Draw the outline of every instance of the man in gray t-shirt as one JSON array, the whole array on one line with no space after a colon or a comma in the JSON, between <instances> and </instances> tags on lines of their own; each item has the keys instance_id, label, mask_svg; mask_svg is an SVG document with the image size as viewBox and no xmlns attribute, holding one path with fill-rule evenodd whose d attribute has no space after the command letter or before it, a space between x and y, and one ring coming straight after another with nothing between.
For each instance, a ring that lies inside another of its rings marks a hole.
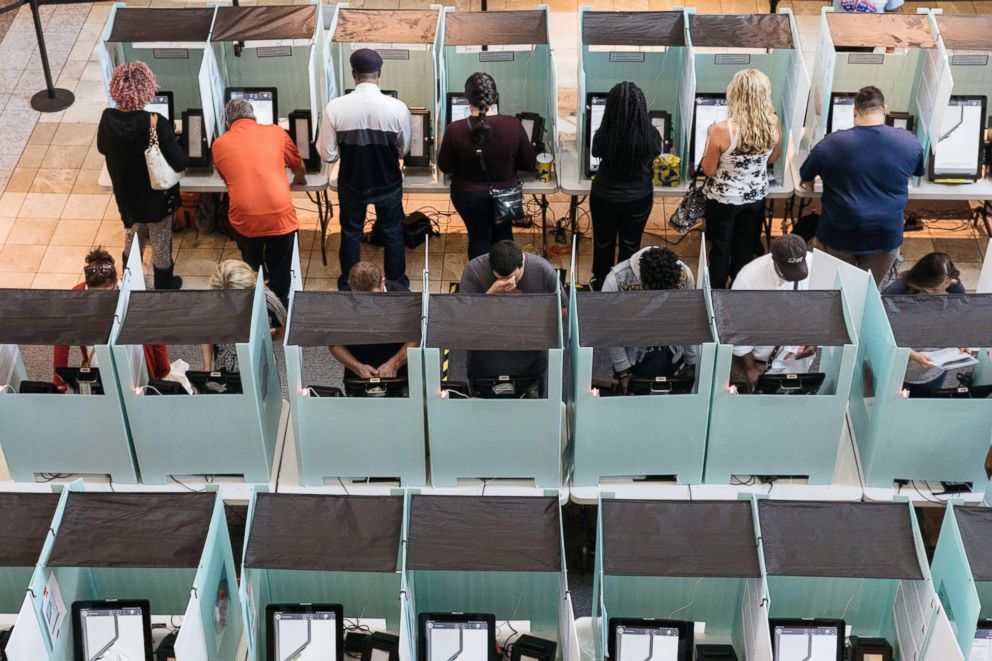
<instances>
[{"instance_id":1,"label":"man in gray t-shirt","mask_svg":"<svg viewBox=\"0 0 992 661\"><path fill-rule=\"evenodd\" d=\"M509 240L495 243L489 253L475 258L465 265L458 292L472 294L541 294L554 293L556 288L561 288L561 299L564 303L567 298L554 267L546 260L534 254L525 254L518 244ZM469 351L467 371L470 382L480 377L513 376L543 376L547 366L547 351ZM527 329L521 328L520 333L526 333Z\"/></svg>"}]
</instances>

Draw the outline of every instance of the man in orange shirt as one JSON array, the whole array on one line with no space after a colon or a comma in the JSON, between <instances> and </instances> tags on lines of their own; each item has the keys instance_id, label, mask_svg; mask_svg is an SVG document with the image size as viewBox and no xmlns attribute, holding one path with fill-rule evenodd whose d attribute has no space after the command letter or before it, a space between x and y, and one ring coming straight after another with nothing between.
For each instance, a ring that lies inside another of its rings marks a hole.
<instances>
[{"instance_id":1,"label":"man in orange shirt","mask_svg":"<svg viewBox=\"0 0 992 661\"><path fill-rule=\"evenodd\" d=\"M212 148L212 156L216 169L226 183L230 200L229 220L244 261L257 270L262 266L270 288L288 308L293 247L299 225L290 192L290 184L285 168L290 168L294 174L293 185L305 185L305 169L297 149L286 131L276 125L261 125L257 123L249 100L233 99L225 107L227 132L215 141Z\"/></svg>"}]
</instances>

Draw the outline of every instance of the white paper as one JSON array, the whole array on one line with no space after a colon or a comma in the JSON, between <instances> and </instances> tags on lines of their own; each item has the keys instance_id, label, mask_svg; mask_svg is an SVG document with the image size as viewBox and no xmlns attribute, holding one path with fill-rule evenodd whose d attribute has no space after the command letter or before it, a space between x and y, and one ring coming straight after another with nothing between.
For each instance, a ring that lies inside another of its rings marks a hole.
<instances>
[{"instance_id":1,"label":"white paper","mask_svg":"<svg viewBox=\"0 0 992 661\"><path fill-rule=\"evenodd\" d=\"M947 348L938 350L919 352L929 359L935 366L947 369L958 369L975 365L979 362L974 356L962 352L957 348Z\"/></svg>"},{"instance_id":2,"label":"white paper","mask_svg":"<svg viewBox=\"0 0 992 661\"><path fill-rule=\"evenodd\" d=\"M66 612L66 608L54 573L50 573L45 587L43 591L42 614L50 640L54 646L60 635Z\"/></svg>"}]
</instances>

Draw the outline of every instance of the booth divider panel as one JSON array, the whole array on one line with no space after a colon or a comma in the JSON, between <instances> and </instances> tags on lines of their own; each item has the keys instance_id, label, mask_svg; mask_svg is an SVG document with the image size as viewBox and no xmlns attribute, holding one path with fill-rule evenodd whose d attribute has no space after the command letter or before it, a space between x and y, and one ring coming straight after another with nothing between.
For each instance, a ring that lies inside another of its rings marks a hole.
<instances>
[{"instance_id":1,"label":"booth divider panel","mask_svg":"<svg viewBox=\"0 0 992 661\"><path fill-rule=\"evenodd\" d=\"M223 59L224 85L230 87L277 87L277 110L280 117L287 117L292 110L311 110L311 82L308 75L311 52L313 45L292 46L292 56L260 57L256 48L245 47L240 57L234 56L234 43L227 42L218 45L224 49ZM319 112L323 112L324 103L318 103Z\"/></svg>"},{"instance_id":2,"label":"booth divider panel","mask_svg":"<svg viewBox=\"0 0 992 661\"><path fill-rule=\"evenodd\" d=\"M39 561L43 547L53 523L53 518L60 500L60 495L55 493L0 493L0 529L3 539L0 545L0 569L16 567L25 568L33 568ZM24 583L22 591L28 584Z\"/></svg>"},{"instance_id":3,"label":"booth divider panel","mask_svg":"<svg viewBox=\"0 0 992 661\"><path fill-rule=\"evenodd\" d=\"M311 292L299 291L294 296L292 319L288 344L306 347L322 347L345 344L368 344L416 341L420 340L423 311L422 296L416 293L371 293Z\"/></svg>"},{"instance_id":4,"label":"booth divider panel","mask_svg":"<svg viewBox=\"0 0 992 661\"><path fill-rule=\"evenodd\" d=\"M918 296L906 295L881 297L891 325L893 333L900 347L917 348L933 346L968 347L992 347L992 326L989 322L992 317L992 294L962 294L958 295L932 295Z\"/></svg>"},{"instance_id":5,"label":"booth divider panel","mask_svg":"<svg viewBox=\"0 0 992 661\"><path fill-rule=\"evenodd\" d=\"M445 17L445 31L444 44L448 46L512 45L521 44L548 44L547 13L541 9L520 11L478 12L470 11L466 12L456 11L447 13Z\"/></svg>"},{"instance_id":6,"label":"booth divider panel","mask_svg":"<svg viewBox=\"0 0 992 661\"><path fill-rule=\"evenodd\" d=\"M916 92L925 62L925 53L919 50L910 50L905 53L884 54L884 62L880 64L848 64L850 53L838 53L832 87L823 100L825 112L829 112L830 92L856 93L863 86L874 85L881 90L891 111L912 111L915 107Z\"/></svg>"},{"instance_id":7,"label":"booth divider panel","mask_svg":"<svg viewBox=\"0 0 992 661\"><path fill-rule=\"evenodd\" d=\"M315 34L317 11L316 5L308 5L282 6L271 5L263 6L222 6L218 7L211 37L212 42L237 41L251 41L301 39L311 39Z\"/></svg>"},{"instance_id":8,"label":"booth divider panel","mask_svg":"<svg viewBox=\"0 0 992 661\"><path fill-rule=\"evenodd\" d=\"M146 62L155 75L159 90L173 91L175 116L171 118L173 121L181 119L183 111L193 108L203 108L212 101L201 98L198 74L201 69L204 53L204 49L186 49L186 57L181 59L158 59L151 49L138 47L134 44L126 43L122 45L125 61L132 62L139 60Z\"/></svg>"},{"instance_id":9,"label":"booth divider panel","mask_svg":"<svg viewBox=\"0 0 992 661\"><path fill-rule=\"evenodd\" d=\"M582 347L606 348L616 346L653 346L659 344L698 345L714 341L702 290L673 291L628 292L612 294L584 292L577 295L579 338Z\"/></svg>"},{"instance_id":10,"label":"booth divider panel","mask_svg":"<svg viewBox=\"0 0 992 661\"><path fill-rule=\"evenodd\" d=\"M968 507L956 507L953 512L967 556L974 580L980 582L992 581L992 509Z\"/></svg>"},{"instance_id":11,"label":"booth divider panel","mask_svg":"<svg viewBox=\"0 0 992 661\"><path fill-rule=\"evenodd\" d=\"M341 572L278 570L260 570L260 582L268 585L267 603L339 603L343 605L345 618L354 620L360 617L386 619L388 628L398 632L400 619L400 604L397 598L401 590L400 573ZM259 619L264 617L264 602L259 610Z\"/></svg>"},{"instance_id":12,"label":"booth divider panel","mask_svg":"<svg viewBox=\"0 0 992 661\"><path fill-rule=\"evenodd\" d=\"M770 291L714 290L712 294L713 308L719 339L722 344L748 345L801 344L820 346L838 346L852 343L847 328L840 290L814 291Z\"/></svg>"},{"instance_id":13,"label":"booth divider panel","mask_svg":"<svg viewBox=\"0 0 992 661\"><path fill-rule=\"evenodd\" d=\"M426 346L433 348L476 350L544 350L559 347L558 319L560 314L556 294L530 294L515 296L495 296L483 294L449 294L430 297L428 331ZM529 329L525 335L520 332L523 327Z\"/></svg>"},{"instance_id":14,"label":"booth divider panel","mask_svg":"<svg viewBox=\"0 0 992 661\"><path fill-rule=\"evenodd\" d=\"M757 48L790 49L794 48L789 16L782 14L690 14L689 27L693 46L697 48L713 47L726 48Z\"/></svg>"},{"instance_id":15,"label":"booth divider panel","mask_svg":"<svg viewBox=\"0 0 992 661\"><path fill-rule=\"evenodd\" d=\"M892 579L864 578L842 578L828 577L820 578L769 576L767 580L770 597L770 618L841 618L851 627L853 635L869 637L884 637L895 646L894 605L899 581ZM848 540L855 544L859 540Z\"/></svg>"},{"instance_id":16,"label":"booth divider panel","mask_svg":"<svg viewBox=\"0 0 992 661\"><path fill-rule=\"evenodd\" d=\"M438 12L434 10L374 10L350 8L341 8L338 13L337 27L333 37L333 42L428 44L434 44L438 21Z\"/></svg>"},{"instance_id":17,"label":"booth divider panel","mask_svg":"<svg viewBox=\"0 0 992 661\"><path fill-rule=\"evenodd\" d=\"M19 612L27 589L30 585L34 570L34 566L28 567L0 568L0 613L8 614Z\"/></svg>"},{"instance_id":18,"label":"booth divider panel","mask_svg":"<svg viewBox=\"0 0 992 661\"><path fill-rule=\"evenodd\" d=\"M583 44L589 46L603 45L608 46L621 44L639 46L685 46L684 17L682 11L656 12L605 12L587 11L582 14L582 23L581 38Z\"/></svg>"},{"instance_id":19,"label":"booth divider panel","mask_svg":"<svg viewBox=\"0 0 992 661\"><path fill-rule=\"evenodd\" d=\"M971 14L967 15L941 14L936 19L942 40L948 49L955 50L992 51L992 16L985 14ZM958 82L956 73L955 80L955 89Z\"/></svg>"},{"instance_id":20,"label":"booth divider panel","mask_svg":"<svg viewBox=\"0 0 992 661\"><path fill-rule=\"evenodd\" d=\"M241 343L249 341L254 289L229 290L131 291L125 317L115 344L119 345L138 344L162 344Z\"/></svg>"},{"instance_id":21,"label":"booth divider panel","mask_svg":"<svg viewBox=\"0 0 992 661\"><path fill-rule=\"evenodd\" d=\"M98 345L107 343L116 312L119 295L116 291L82 290L29 290L8 289L0 291L0 344L51 345Z\"/></svg>"},{"instance_id":22,"label":"booth divider panel","mask_svg":"<svg viewBox=\"0 0 992 661\"><path fill-rule=\"evenodd\" d=\"M161 8L139 7L117 7L108 42L132 43L165 42L206 42L209 36L215 13L215 8Z\"/></svg>"},{"instance_id":23,"label":"booth divider panel","mask_svg":"<svg viewBox=\"0 0 992 661\"><path fill-rule=\"evenodd\" d=\"M186 611L197 570L193 568L188 569L142 568L100 568L95 567L84 569L98 594L93 599L148 599L151 603L151 613L155 615L183 615ZM234 577L229 578L233 590Z\"/></svg>"},{"instance_id":24,"label":"booth divider panel","mask_svg":"<svg viewBox=\"0 0 992 661\"><path fill-rule=\"evenodd\" d=\"M604 596L610 617L643 617L705 622L707 634L731 635L740 616L744 582L742 578L663 577L611 576L604 576Z\"/></svg>"},{"instance_id":25,"label":"booth divider panel","mask_svg":"<svg viewBox=\"0 0 992 661\"><path fill-rule=\"evenodd\" d=\"M936 44L926 16L919 14L851 14L843 12L830 12L826 14L834 45L840 47L883 47L906 48L934 48Z\"/></svg>"}]
</instances>

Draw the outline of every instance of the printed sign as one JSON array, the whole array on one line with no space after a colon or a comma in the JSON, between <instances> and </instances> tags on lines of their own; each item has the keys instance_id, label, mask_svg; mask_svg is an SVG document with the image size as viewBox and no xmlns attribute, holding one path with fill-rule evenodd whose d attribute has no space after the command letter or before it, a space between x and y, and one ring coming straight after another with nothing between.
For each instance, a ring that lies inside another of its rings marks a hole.
<instances>
[{"instance_id":1,"label":"printed sign","mask_svg":"<svg viewBox=\"0 0 992 661\"><path fill-rule=\"evenodd\" d=\"M514 53L511 51L481 51L479 54L479 62L510 62L514 61Z\"/></svg>"},{"instance_id":2,"label":"printed sign","mask_svg":"<svg viewBox=\"0 0 992 661\"><path fill-rule=\"evenodd\" d=\"M43 591L42 612L48 634L53 646L60 636L66 612L66 608L54 573L50 573L47 583Z\"/></svg>"},{"instance_id":3,"label":"printed sign","mask_svg":"<svg viewBox=\"0 0 992 661\"><path fill-rule=\"evenodd\" d=\"M645 54L642 52L618 52L614 51L609 53L609 61L616 63L643 63L645 60Z\"/></svg>"}]
</instances>

